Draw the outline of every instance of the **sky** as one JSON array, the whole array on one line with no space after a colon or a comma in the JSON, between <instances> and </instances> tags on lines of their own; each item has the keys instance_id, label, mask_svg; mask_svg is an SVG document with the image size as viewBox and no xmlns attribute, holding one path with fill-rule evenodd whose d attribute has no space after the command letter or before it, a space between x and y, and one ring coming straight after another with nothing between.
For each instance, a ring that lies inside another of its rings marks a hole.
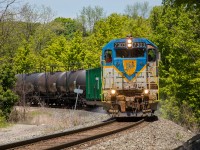
<instances>
[{"instance_id":1,"label":"sky","mask_svg":"<svg viewBox=\"0 0 200 150\"><path fill-rule=\"evenodd\" d=\"M127 5L133 5L138 2L141 3L148 2L150 7L161 5L162 1L163 0L22 0L23 2L27 2L32 5L36 4L38 6L45 5L43 6L49 7L52 9L55 14L55 17L75 18L76 18L78 14L79 14L83 7L91 6L93 8L96 6L102 7L107 16L111 14L112 13L124 13L124 11Z\"/></svg>"}]
</instances>

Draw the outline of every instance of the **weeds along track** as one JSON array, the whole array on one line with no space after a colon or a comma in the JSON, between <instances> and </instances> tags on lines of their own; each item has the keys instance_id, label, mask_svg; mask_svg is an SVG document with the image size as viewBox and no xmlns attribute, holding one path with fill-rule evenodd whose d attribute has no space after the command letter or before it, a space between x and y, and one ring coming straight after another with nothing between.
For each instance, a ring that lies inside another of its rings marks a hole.
<instances>
[{"instance_id":1,"label":"weeds along track","mask_svg":"<svg viewBox=\"0 0 200 150\"><path fill-rule=\"evenodd\" d=\"M134 126L136 127L138 125L144 122L144 119L139 119L138 121L134 122L129 122L117 121L116 119L112 119L114 120L107 121L97 125L80 129L66 132L63 132L55 134L37 138L19 142L3 145L0 146L0 150L7 149L12 149L23 150L27 149L32 150L38 150L38 149L42 150L46 149L51 150L62 149L77 145L86 142L96 139L100 138L119 132L130 128Z\"/></svg>"}]
</instances>

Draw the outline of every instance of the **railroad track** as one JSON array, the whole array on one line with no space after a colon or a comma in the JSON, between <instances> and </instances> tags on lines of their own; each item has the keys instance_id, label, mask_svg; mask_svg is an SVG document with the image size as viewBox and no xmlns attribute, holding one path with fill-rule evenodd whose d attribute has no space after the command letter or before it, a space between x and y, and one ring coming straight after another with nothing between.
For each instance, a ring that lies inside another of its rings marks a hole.
<instances>
[{"instance_id":1,"label":"railroad track","mask_svg":"<svg viewBox=\"0 0 200 150\"><path fill-rule=\"evenodd\" d=\"M54 150L67 148L96 139L104 137L124 130L128 129L141 123L144 122L144 119L140 119L139 121L133 122L120 122L116 120L112 120L93 126L80 129L72 131L64 132L46 136L28 140L9 144L1 145L0 148L2 150L7 149L28 150L26 149L33 150Z\"/></svg>"}]
</instances>

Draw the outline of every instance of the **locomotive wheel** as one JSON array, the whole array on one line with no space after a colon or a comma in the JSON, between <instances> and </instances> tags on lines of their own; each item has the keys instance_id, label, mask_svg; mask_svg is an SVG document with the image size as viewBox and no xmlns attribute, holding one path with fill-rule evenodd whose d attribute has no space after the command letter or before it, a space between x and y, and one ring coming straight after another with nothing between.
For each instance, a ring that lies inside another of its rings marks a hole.
<instances>
[{"instance_id":1,"label":"locomotive wheel","mask_svg":"<svg viewBox=\"0 0 200 150\"><path fill-rule=\"evenodd\" d=\"M156 110L152 110L151 112L151 116L153 116L155 111Z\"/></svg>"},{"instance_id":2,"label":"locomotive wheel","mask_svg":"<svg viewBox=\"0 0 200 150\"><path fill-rule=\"evenodd\" d=\"M138 114L138 113L140 110L141 105L139 103L137 99L137 102L135 104L135 108L134 113L137 118Z\"/></svg>"},{"instance_id":3,"label":"locomotive wheel","mask_svg":"<svg viewBox=\"0 0 200 150\"><path fill-rule=\"evenodd\" d=\"M135 111L135 115L137 118L137 116L138 111L136 107Z\"/></svg>"},{"instance_id":4,"label":"locomotive wheel","mask_svg":"<svg viewBox=\"0 0 200 150\"><path fill-rule=\"evenodd\" d=\"M119 117L120 110L119 109L119 105L117 104L113 104L110 108L109 112L111 112L111 116L114 117Z\"/></svg>"}]
</instances>

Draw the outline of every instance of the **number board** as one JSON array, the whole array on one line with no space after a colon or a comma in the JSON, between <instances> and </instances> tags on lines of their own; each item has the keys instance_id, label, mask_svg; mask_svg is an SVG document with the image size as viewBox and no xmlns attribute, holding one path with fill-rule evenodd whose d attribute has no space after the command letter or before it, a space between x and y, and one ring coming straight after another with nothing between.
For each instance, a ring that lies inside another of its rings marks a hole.
<instances>
[{"instance_id":1,"label":"number board","mask_svg":"<svg viewBox=\"0 0 200 150\"><path fill-rule=\"evenodd\" d=\"M146 48L146 43L144 42L134 42L132 47L135 48L143 48L141 47L145 48L144 47ZM125 42L118 42L114 43L114 48L126 48L127 47Z\"/></svg>"},{"instance_id":2,"label":"number board","mask_svg":"<svg viewBox=\"0 0 200 150\"><path fill-rule=\"evenodd\" d=\"M146 43L144 42L137 42L133 43L133 48L143 48L141 47L145 48L144 47L146 48Z\"/></svg>"},{"instance_id":3,"label":"number board","mask_svg":"<svg viewBox=\"0 0 200 150\"><path fill-rule=\"evenodd\" d=\"M126 48L126 43L124 42L118 42L114 43L114 48Z\"/></svg>"}]
</instances>

